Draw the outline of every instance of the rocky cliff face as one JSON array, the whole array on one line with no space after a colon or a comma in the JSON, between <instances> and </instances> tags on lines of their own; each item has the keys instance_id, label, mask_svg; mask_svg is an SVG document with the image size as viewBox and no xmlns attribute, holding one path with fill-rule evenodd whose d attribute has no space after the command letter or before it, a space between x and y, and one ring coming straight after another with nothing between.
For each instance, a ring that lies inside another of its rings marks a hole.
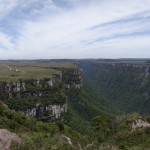
<instances>
[{"instance_id":1,"label":"rocky cliff face","mask_svg":"<svg viewBox=\"0 0 150 150\"><path fill-rule=\"evenodd\" d=\"M122 69L126 69L126 71L130 69L134 69L140 72L139 73L141 72L141 74L139 74L139 78L142 77L140 78L144 78L145 76L146 80L150 75L150 65L148 64L137 64L123 63L116 63L118 64L113 63L112 66L113 68L122 67Z\"/></svg>"},{"instance_id":2,"label":"rocky cliff face","mask_svg":"<svg viewBox=\"0 0 150 150\"><path fill-rule=\"evenodd\" d=\"M10 98L13 97L13 94L24 92L27 93L27 92L31 93L31 91L29 90L35 91L35 92L40 90L40 88L49 87L53 87L54 84L58 84L62 82L61 81L59 77L57 76L58 77L53 77L41 79L40 80L38 79L39 80L34 79L22 80L10 82L9 81L7 82L1 82L0 85L0 90L1 94L2 92L9 95L6 95ZM33 89L36 88L38 89ZM40 92L39 95L40 97Z\"/></svg>"},{"instance_id":3,"label":"rocky cliff face","mask_svg":"<svg viewBox=\"0 0 150 150\"><path fill-rule=\"evenodd\" d=\"M57 119L63 116L67 111L68 107L67 96L66 91L71 90L78 90L81 88L82 84L82 76L81 78L82 71L79 69L60 69L60 74L54 75L52 77L40 79L35 79L21 80L10 82L1 82L0 85L0 98L6 101L7 105L11 107L13 109L24 112L27 115L31 115L36 116L37 119L41 119L44 118L52 120Z\"/></svg>"},{"instance_id":4,"label":"rocky cliff face","mask_svg":"<svg viewBox=\"0 0 150 150\"><path fill-rule=\"evenodd\" d=\"M34 116L39 120L53 120L58 119L62 117L63 117L64 114L67 113L68 109L68 106L67 101L66 103L59 105L52 105L38 106L35 108L28 109L25 111L24 112L25 114L30 116Z\"/></svg>"},{"instance_id":5,"label":"rocky cliff face","mask_svg":"<svg viewBox=\"0 0 150 150\"><path fill-rule=\"evenodd\" d=\"M72 69L67 69L69 70L63 70L63 72L62 81L65 88L70 90L71 89L76 90L81 88L82 84L82 69L74 69L76 70Z\"/></svg>"}]
</instances>

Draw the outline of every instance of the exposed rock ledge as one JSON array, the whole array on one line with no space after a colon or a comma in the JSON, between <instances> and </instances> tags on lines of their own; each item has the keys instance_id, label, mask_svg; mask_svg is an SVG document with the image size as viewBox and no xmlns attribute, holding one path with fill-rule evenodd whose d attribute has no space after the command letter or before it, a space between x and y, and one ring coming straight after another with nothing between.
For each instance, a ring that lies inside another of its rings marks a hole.
<instances>
[{"instance_id":1,"label":"exposed rock ledge","mask_svg":"<svg viewBox=\"0 0 150 150\"><path fill-rule=\"evenodd\" d=\"M21 139L14 133L12 133L5 129L0 129L0 150L9 150L9 148L11 144L12 141L14 141L18 143L21 143Z\"/></svg>"},{"instance_id":2,"label":"exposed rock ledge","mask_svg":"<svg viewBox=\"0 0 150 150\"><path fill-rule=\"evenodd\" d=\"M137 128L143 128L150 127L150 123L147 122L142 120L143 119L139 119L135 121L132 125L132 129L135 130Z\"/></svg>"}]
</instances>

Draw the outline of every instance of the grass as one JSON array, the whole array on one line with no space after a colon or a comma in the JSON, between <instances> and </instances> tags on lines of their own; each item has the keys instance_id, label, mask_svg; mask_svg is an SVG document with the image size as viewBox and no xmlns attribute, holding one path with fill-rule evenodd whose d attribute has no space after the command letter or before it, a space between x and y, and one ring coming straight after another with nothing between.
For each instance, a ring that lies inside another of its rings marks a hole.
<instances>
[{"instance_id":1,"label":"grass","mask_svg":"<svg viewBox=\"0 0 150 150\"><path fill-rule=\"evenodd\" d=\"M7 61L3 62L0 62L0 81L4 82L9 81L15 81L20 79L25 80L25 79L29 79L33 78L38 79L49 77L50 77L55 74L59 74L60 73L59 68L75 68L77 65L73 63L65 62L46 62L26 61L18 61L16 62Z\"/></svg>"}]
</instances>

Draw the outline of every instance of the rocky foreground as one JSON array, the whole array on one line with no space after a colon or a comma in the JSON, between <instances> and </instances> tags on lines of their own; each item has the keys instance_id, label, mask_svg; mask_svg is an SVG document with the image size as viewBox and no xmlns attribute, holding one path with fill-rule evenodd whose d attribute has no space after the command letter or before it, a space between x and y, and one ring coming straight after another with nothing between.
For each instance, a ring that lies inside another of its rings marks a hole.
<instances>
[{"instance_id":1,"label":"rocky foreground","mask_svg":"<svg viewBox=\"0 0 150 150\"><path fill-rule=\"evenodd\" d=\"M21 143L21 138L14 133L12 133L9 131L5 129L0 129L0 150L9 150L9 148L11 144L12 141L17 143Z\"/></svg>"}]
</instances>

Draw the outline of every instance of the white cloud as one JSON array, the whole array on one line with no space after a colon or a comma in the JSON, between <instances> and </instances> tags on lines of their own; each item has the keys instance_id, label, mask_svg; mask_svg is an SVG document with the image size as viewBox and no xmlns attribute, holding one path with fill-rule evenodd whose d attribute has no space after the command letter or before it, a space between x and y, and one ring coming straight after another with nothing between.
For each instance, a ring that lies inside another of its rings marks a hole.
<instances>
[{"instance_id":1,"label":"white cloud","mask_svg":"<svg viewBox=\"0 0 150 150\"><path fill-rule=\"evenodd\" d=\"M10 37L9 36L5 34L0 32L0 50L12 50L13 48L13 44Z\"/></svg>"},{"instance_id":2,"label":"white cloud","mask_svg":"<svg viewBox=\"0 0 150 150\"><path fill-rule=\"evenodd\" d=\"M25 2L24 0L21 3L15 0L9 9L6 10L5 16L12 11L14 12L16 7L17 7L22 3L23 5L15 12L20 12L25 16L29 15L29 18L15 19L13 15L11 18L11 21L15 20L18 27L17 31L19 34L14 44L11 39L15 35L9 35L5 36L0 34L0 38L2 42L0 44L7 49L10 49L11 53L6 56L7 59L12 57L19 58L62 58L69 57L73 58L94 57L124 57L128 56L137 57L139 52L143 58L148 53L147 49L150 48L149 39L150 41L150 28L149 30L150 23L149 18L150 14L149 10L150 6L150 0L136 0L132 1L128 0L124 1L118 0L94 0L94 2L91 0L87 0L89 1L87 5L79 5L81 1L77 0L68 1L75 7L71 9L62 9L53 2L48 0L42 1L42 5L39 0L33 0ZM91 28L99 25L103 24L105 25L93 29ZM25 14L23 10L29 10L30 13ZM135 50L140 50L142 51L138 52ZM4 9L4 2L3 4L3 11ZM43 6L41 10L40 6ZM40 17L36 16L40 14ZM34 17L37 20L33 20ZM2 9L0 7L0 12ZM13 55L13 50L15 55Z\"/></svg>"}]
</instances>

